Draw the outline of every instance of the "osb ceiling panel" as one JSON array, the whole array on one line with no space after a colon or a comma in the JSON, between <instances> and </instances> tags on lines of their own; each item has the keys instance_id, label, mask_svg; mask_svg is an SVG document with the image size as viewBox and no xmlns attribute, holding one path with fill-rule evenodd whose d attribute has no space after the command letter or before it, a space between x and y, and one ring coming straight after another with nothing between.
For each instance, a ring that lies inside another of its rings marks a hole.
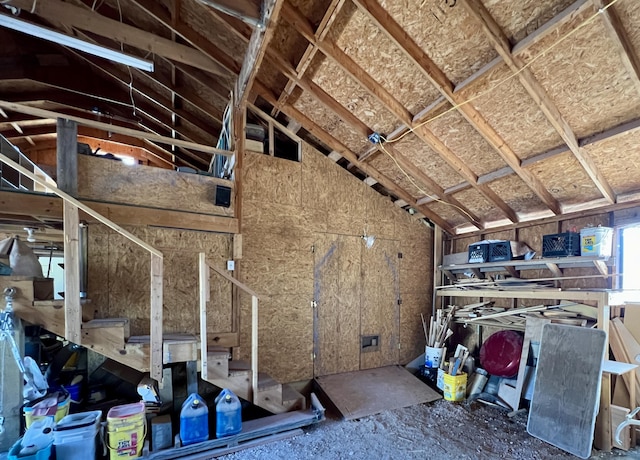
<instances>
[{"instance_id":1,"label":"osb ceiling panel","mask_svg":"<svg viewBox=\"0 0 640 460\"><path fill-rule=\"evenodd\" d=\"M356 134L345 125L344 121L331 113L315 99L307 93L302 93L293 106L302 112L338 140L345 144L352 152L357 154L370 146L370 143L363 137Z\"/></svg>"},{"instance_id":2,"label":"osb ceiling panel","mask_svg":"<svg viewBox=\"0 0 640 460\"><path fill-rule=\"evenodd\" d=\"M463 97L467 99L479 94L485 94L471 102L521 159L525 159L537 154L542 153L563 144L563 140L547 119L516 76L509 79L512 74L506 65L502 64L486 74L471 85L461 90Z\"/></svg>"},{"instance_id":3,"label":"osb ceiling panel","mask_svg":"<svg viewBox=\"0 0 640 460\"><path fill-rule=\"evenodd\" d=\"M415 165L429 176L433 178L443 189L456 185L463 181L462 177L443 160L438 153L434 151L423 141L413 134L409 134L397 142L391 144L393 148L409 159ZM377 155L384 155L383 152Z\"/></svg>"},{"instance_id":4,"label":"osb ceiling panel","mask_svg":"<svg viewBox=\"0 0 640 460\"><path fill-rule=\"evenodd\" d=\"M612 127L637 115L640 111L640 97L611 42L598 16L596 18L532 64L531 69L569 123L579 138ZM558 37L552 34L530 49L530 55L534 56L548 48ZM570 29L592 17L595 11L590 9L574 21L563 27L560 36L564 36Z\"/></svg>"},{"instance_id":5,"label":"osb ceiling panel","mask_svg":"<svg viewBox=\"0 0 640 460\"><path fill-rule=\"evenodd\" d=\"M568 152L542 161L536 162L528 167L541 181L547 188L554 197L564 205L574 204L594 200L602 196L593 182L588 176L573 154Z\"/></svg>"},{"instance_id":6,"label":"osb ceiling panel","mask_svg":"<svg viewBox=\"0 0 640 460\"><path fill-rule=\"evenodd\" d=\"M446 74L454 84L462 81L498 55L486 39L474 19L468 16L461 4L450 7L442 0L427 0L419 2L412 0L382 0L381 4L407 32L413 39Z\"/></svg>"},{"instance_id":7,"label":"osb ceiling panel","mask_svg":"<svg viewBox=\"0 0 640 460\"><path fill-rule=\"evenodd\" d=\"M442 218L455 227L469 222L469 218L465 217L452 206L445 202L441 202L435 201L429 203L427 207L429 208Z\"/></svg>"},{"instance_id":8,"label":"osb ceiling panel","mask_svg":"<svg viewBox=\"0 0 640 460\"><path fill-rule=\"evenodd\" d=\"M640 131L636 130L619 136L611 138L595 144L585 147L585 149L593 158L597 166L609 182L616 193L622 193L638 191L638 178L640 178L640 154L639 150L640 142Z\"/></svg>"},{"instance_id":9,"label":"osb ceiling panel","mask_svg":"<svg viewBox=\"0 0 640 460\"><path fill-rule=\"evenodd\" d=\"M482 0L485 6L513 44L521 40L532 33L574 2L574 0L519 0L515 9L512 0Z\"/></svg>"},{"instance_id":10,"label":"osb ceiling panel","mask_svg":"<svg viewBox=\"0 0 640 460\"><path fill-rule=\"evenodd\" d=\"M440 96L437 90L421 73L419 68L361 11L350 3L343 8L340 18L347 18L346 25L341 33L337 32L339 28L332 28L328 38L334 41L369 74L379 83L386 88L393 88L393 96L402 103L404 107L414 114L423 109Z\"/></svg>"},{"instance_id":11,"label":"osb ceiling panel","mask_svg":"<svg viewBox=\"0 0 640 460\"><path fill-rule=\"evenodd\" d=\"M488 201L476 190L471 187L467 189L453 194L451 195L477 216L481 218L485 221L496 221L504 218L503 213L494 205Z\"/></svg>"},{"instance_id":12,"label":"osb ceiling panel","mask_svg":"<svg viewBox=\"0 0 640 460\"><path fill-rule=\"evenodd\" d=\"M640 27L637 26L640 24L640 2L636 1L622 0L624 1L618 1L612 8L618 15L633 47L636 54L640 51Z\"/></svg>"},{"instance_id":13,"label":"osb ceiling panel","mask_svg":"<svg viewBox=\"0 0 640 460\"><path fill-rule=\"evenodd\" d=\"M498 169L506 165L504 161L476 130L456 111L452 111L445 114L429 123L428 125L435 135L441 139L450 150L451 150L471 168L478 176Z\"/></svg>"},{"instance_id":14,"label":"osb ceiling panel","mask_svg":"<svg viewBox=\"0 0 640 460\"><path fill-rule=\"evenodd\" d=\"M391 158L386 155L378 155L370 161L370 164L380 172L392 180L410 194L413 198L418 199L424 196L424 193L416 186L417 182L413 178L409 179L398 167Z\"/></svg>"},{"instance_id":15,"label":"osb ceiling panel","mask_svg":"<svg viewBox=\"0 0 640 460\"><path fill-rule=\"evenodd\" d=\"M358 84L331 59L325 59L315 73L313 80L337 101L355 115L369 127L375 131L383 133L389 133L398 125L397 120L381 103Z\"/></svg>"},{"instance_id":16,"label":"osb ceiling panel","mask_svg":"<svg viewBox=\"0 0 640 460\"><path fill-rule=\"evenodd\" d=\"M548 209L529 187L516 175L511 175L488 184L491 189L499 196L513 209L519 214L536 212Z\"/></svg>"}]
</instances>

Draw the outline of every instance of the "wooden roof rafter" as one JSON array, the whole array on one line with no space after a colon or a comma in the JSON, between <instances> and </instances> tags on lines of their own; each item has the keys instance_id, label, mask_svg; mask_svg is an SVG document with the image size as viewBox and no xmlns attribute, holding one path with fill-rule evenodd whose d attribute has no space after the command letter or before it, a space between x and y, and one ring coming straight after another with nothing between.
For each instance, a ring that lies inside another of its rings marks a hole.
<instances>
[{"instance_id":1,"label":"wooden roof rafter","mask_svg":"<svg viewBox=\"0 0 640 460\"><path fill-rule=\"evenodd\" d=\"M601 193L611 203L615 202L615 193L589 155L580 146L573 130L550 97L521 58L512 55L509 39L479 0L463 0L463 4L468 12L481 26L486 36L494 48L513 72L517 74L518 79L555 129Z\"/></svg>"},{"instance_id":2,"label":"wooden roof rafter","mask_svg":"<svg viewBox=\"0 0 640 460\"><path fill-rule=\"evenodd\" d=\"M331 149L336 151L366 174L374 179L378 182L390 192L402 199L419 211L445 231L453 235L455 234L454 229L443 219L439 215L422 205L418 205L415 199L407 192L386 176L378 171L371 165L359 161L356 154L353 152L341 142L333 137L313 121L288 103L277 107L289 117L297 120L305 129L324 143ZM266 101L274 107L278 104L277 98L262 84L257 79L254 84L254 92L262 97Z\"/></svg>"},{"instance_id":3,"label":"wooden roof rafter","mask_svg":"<svg viewBox=\"0 0 640 460\"><path fill-rule=\"evenodd\" d=\"M84 30L145 51L190 65L221 76L224 75L220 64L212 60L198 50L172 41L140 29L107 17L93 11L88 6L87 9L57 0L48 0L44 2L33 2L29 0L11 0L10 4L23 9L39 16L46 20L55 22L76 29Z\"/></svg>"},{"instance_id":4,"label":"wooden roof rafter","mask_svg":"<svg viewBox=\"0 0 640 460\"><path fill-rule=\"evenodd\" d=\"M284 19L291 23L311 43L318 47L321 52L333 60L367 91L376 98L393 114L403 123L409 126L413 126L413 115L393 96L383 86L378 83L335 44L327 40L317 41L311 25L304 15L294 7L286 3L282 13ZM477 175L426 126L420 126L413 132L433 150L440 155L443 160L477 189L480 194L502 211L507 218L513 222L518 222L517 214L492 190L487 186L477 184Z\"/></svg>"},{"instance_id":5,"label":"wooden roof rafter","mask_svg":"<svg viewBox=\"0 0 640 460\"><path fill-rule=\"evenodd\" d=\"M524 182L554 214L561 214L562 210L559 203L535 175L521 167L519 158L498 133L482 115L479 111L453 91L455 86L444 73L394 19L376 0L353 0L356 5L415 63L441 94L449 100L464 117L467 121L493 148Z\"/></svg>"},{"instance_id":6,"label":"wooden roof rafter","mask_svg":"<svg viewBox=\"0 0 640 460\"><path fill-rule=\"evenodd\" d=\"M271 48L267 54L274 64L292 82L308 93L330 111L335 114L362 137L367 137L374 132L373 130L309 78L305 76L299 78L295 69L276 51ZM414 180L421 185L416 184L420 190L422 186L430 191L422 193L434 194L436 198L451 206L467 220L477 226L482 227L481 219L454 198L446 196L442 187L417 167L406 157L388 144L386 148L406 173L410 176L410 180ZM276 108L286 104L279 101Z\"/></svg>"},{"instance_id":7,"label":"wooden roof rafter","mask_svg":"<svg viewBox=\"0 0 640 460\"><path fill-rule=\"evenodd\" d=\"M330 29L345 3L346 0L332 0L315 31L316 40L320 41L324 40ZM318 51L318 47L313 43L309 43L307 47L295 69L295 73L297 78L301 79L307 71ZM278 98L279 104L286 104L296 85L290 78L285 87Z\"/></svg>"},{"instance_id":8,"label":"wooden roof rafter","mask_svg":"<svg viewBox=\"0 0 640 460\"><path fill-rule=\"evenodd\" d=\"M606 5L604 0L593 0L594 5L601 13L602 20L616 50L620 56L623 63L639 94L640 94L640 59L632 44L617 12L614 4L605 9Z\"/></svg>"}]
</instances>

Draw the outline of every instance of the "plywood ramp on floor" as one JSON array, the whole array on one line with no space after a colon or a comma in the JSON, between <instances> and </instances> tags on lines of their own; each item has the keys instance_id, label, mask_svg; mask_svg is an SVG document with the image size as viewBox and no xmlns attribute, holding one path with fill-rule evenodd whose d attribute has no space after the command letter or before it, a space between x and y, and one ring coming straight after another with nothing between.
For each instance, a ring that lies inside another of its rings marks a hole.
<instances>
[{"instance_id":1,"label":"plywood ramp on floor","mask_svg":"<svg viewBox=\"0 0 640 460\"><path fill-rule=\"evenodd\" d=\"M400 408L437 400L441 398L439 394L402 367L398 366L389 366L380 368L317 377L316 381L323 392L331 401L346 420L352 420L371 415L387 410Z\"/></svg>"}]
</instances>

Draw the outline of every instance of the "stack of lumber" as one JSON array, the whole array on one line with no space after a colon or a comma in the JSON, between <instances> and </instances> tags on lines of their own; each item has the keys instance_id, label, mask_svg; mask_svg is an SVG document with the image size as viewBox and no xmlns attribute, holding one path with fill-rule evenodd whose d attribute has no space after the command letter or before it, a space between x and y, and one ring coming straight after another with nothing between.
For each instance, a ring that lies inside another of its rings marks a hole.
<instances>
[{"instance_id":1,"label":"stack of lumber","mask_svg":"<svg viewBox=\"0 0 640 460\"><path fill-rule=\"evenodd\" d=\"M593 326L597 317L597 308L587 305L572 303L567 303L560 305L541 305L508 309L494 306L494 302L488 301L471 304L461 307L450 306L454 311L455 322L467 324L474 324L521 330L525 330L525 322L528 317L545 318L555 323L587 327Z\"/></svg>"},{"instance_id":2,"label":"stack of lumber","mask_svg":"<svg viewBox=\"0 0 640 460\"><path fill-rule=\"evenodd\" d=\"M547 289L556 287L554 281L548 280L544 281L542 280L538 281L519 278L511 278L501 279L497 277L493 279L489 276L487 279L473 278L458 279L452 286L457 288L470 290L474 289L503 290L524 290Z\"/></svg>"}]
</instances>

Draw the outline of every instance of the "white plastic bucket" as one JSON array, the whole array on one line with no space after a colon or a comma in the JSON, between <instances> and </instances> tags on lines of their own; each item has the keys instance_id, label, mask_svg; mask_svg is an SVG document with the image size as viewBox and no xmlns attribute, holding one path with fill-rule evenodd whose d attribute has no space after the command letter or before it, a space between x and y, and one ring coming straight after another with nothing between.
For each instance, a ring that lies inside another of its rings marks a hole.
<instances>
[{"instance_id":1,"label":"white plastic bucket","mask_svg":"<svg viewBox=\"0 0 640 460\"><path fill-rule=\"evenodd\" d=\"M430 368L438 368L443 358L444 348L438 348L426 346L425 349L425 367Z\"/></svg>"},{"instance_id":2,"label":"white plastic bucket","mask_svg":"<svg viewBox=\"0 0 640 460\"><path fill-rule=\"evenodd\" d=\"M56 424L54 431L54 443L57 460L79 460L95 458L96 447L102 412L98 411L94 411L67 415ZM94 442L87 442L92 439Z\"/></svg>"},{"instance_id":3,"label":"white plastic bucket","mask_svg":"<svg viewBox=\"0 0 640 460\"><path fill-rule=\"evenodd\" d=\"M613 233L613 228L607 227L588 227L580 230L581 250L581 256L611 257L612 253Z\"/></svg>"}]
</instances>

